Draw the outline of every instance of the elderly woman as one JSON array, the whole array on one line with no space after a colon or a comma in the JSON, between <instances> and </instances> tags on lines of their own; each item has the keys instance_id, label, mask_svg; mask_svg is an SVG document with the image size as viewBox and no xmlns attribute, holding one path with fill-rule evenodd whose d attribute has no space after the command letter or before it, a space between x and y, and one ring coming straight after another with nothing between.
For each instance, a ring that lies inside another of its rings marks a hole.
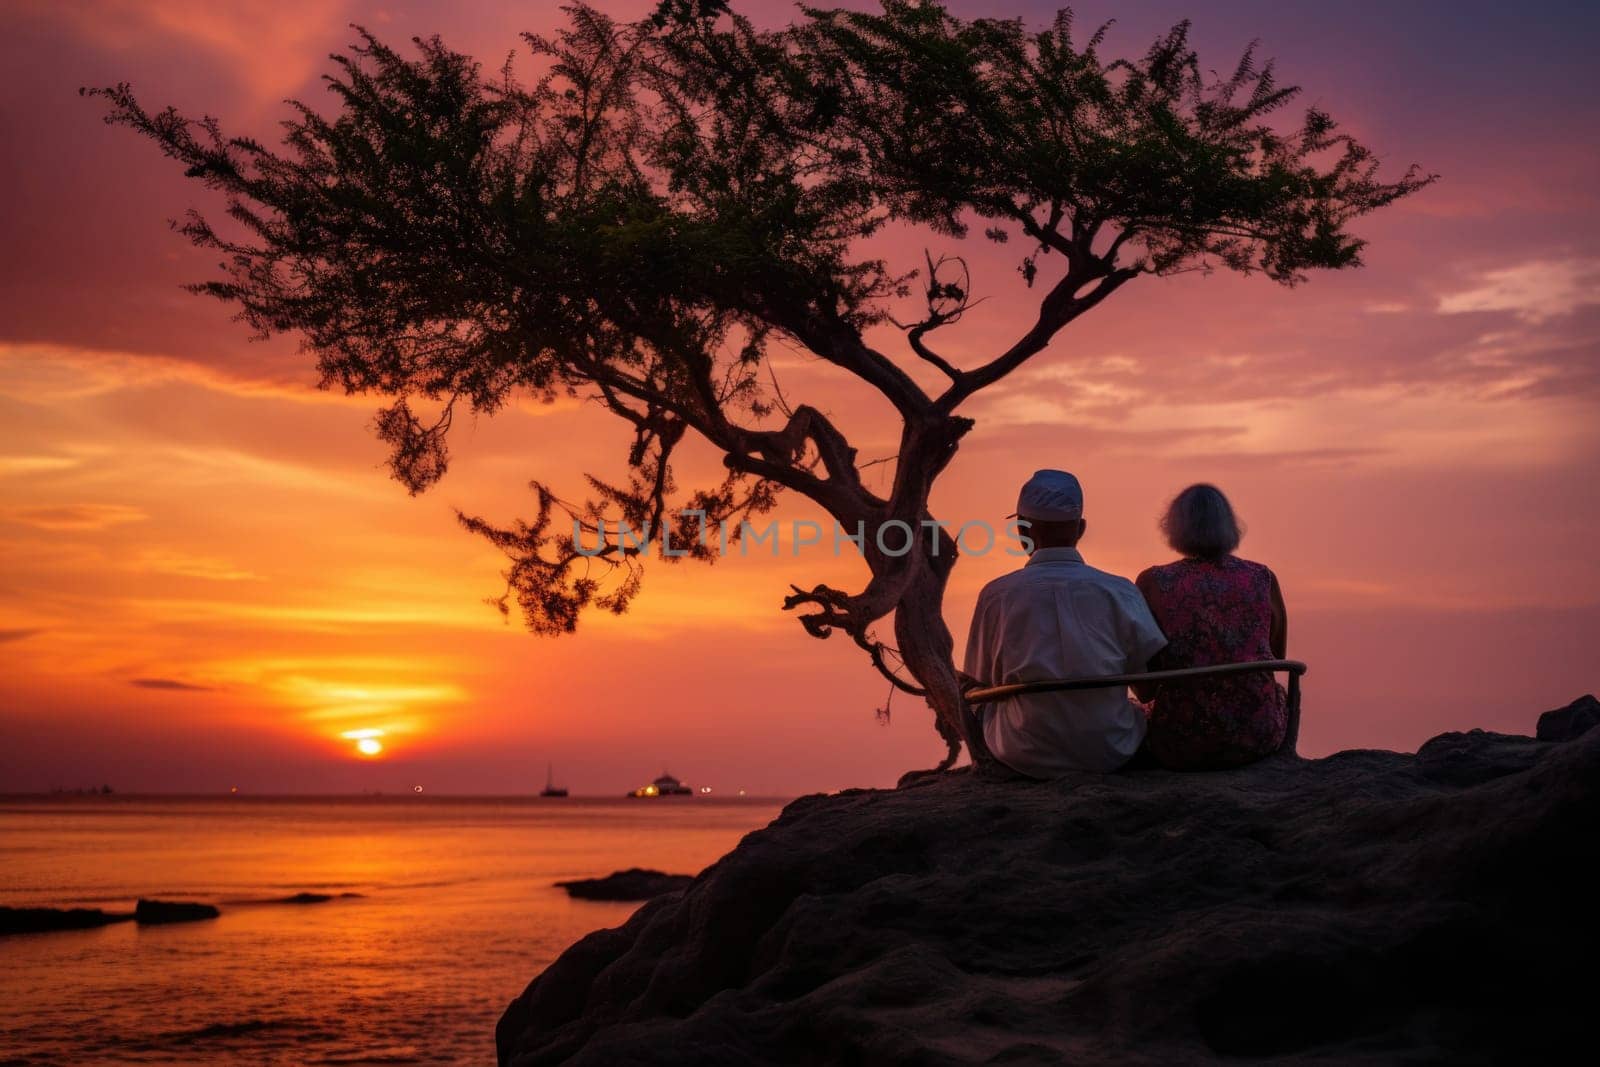
<instances>
[{"instance_id":1,"label":"elderly woman","mask_svg":"<svg viewBox=\"0 0 1600 1067\"><path fill-rule=\"evenodd\" d=\"M1169 545L1184 558L1145 570L1135 581L1169 643L1151 662L1152 671L1283 658L1286 652L1287 616L1276 576L1265 565L1235 557L1242 530L1225 495L1213 486L1199 483L1184 490L1172 501L1160 523ZM1146 745L1151 756L1164 767L1177 770L1219 769L1244 765L1277 751L1286 732L1286 696L1271 674L1262 672L1166 683L1138 694L1152 703Z\"/></svg>"}]
</instances>

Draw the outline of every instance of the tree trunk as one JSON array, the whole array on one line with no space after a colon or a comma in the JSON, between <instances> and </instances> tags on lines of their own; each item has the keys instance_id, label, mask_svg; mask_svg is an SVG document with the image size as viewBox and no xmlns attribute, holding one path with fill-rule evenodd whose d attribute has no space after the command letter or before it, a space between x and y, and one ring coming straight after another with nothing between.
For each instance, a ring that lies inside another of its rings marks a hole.
<instances>
[{"instance_id":1,"label":"tree trunk","mask_svg":"<svg viewBox=\"0 0 1600 1067\"><path fill-rule=\"evenodd\" d=\"M936 729L947 746L947 754L934 770L946 771L958 760L964 743L975 765L991 760L980 733L968 729L965 707L953 657L953 640L942 613L942 602L948 576L955 563L954 544L947 541L948 557L931 560L924 557L915 562L916 571L895 608L894 627L899 654L918 684L927 691L926 701L934 714Z\"/></svg>"}]
</instances>

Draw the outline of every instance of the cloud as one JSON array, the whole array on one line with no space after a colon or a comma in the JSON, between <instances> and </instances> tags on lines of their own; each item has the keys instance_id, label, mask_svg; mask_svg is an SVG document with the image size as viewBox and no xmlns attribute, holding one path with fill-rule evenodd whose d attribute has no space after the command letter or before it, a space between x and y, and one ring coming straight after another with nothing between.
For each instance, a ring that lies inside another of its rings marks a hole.
<instances>
[{"instance_id":1,"label":"cloud","mask_svg":"<svg viewBox=\"0 0 1600 1067\"><path fill-rule=\"evenodd\" d=\"M0 630L0 644L23 640L43 632L41 628L25 628L23 629L8 629Z\"/></svg>"},{"instance_id":2,"label":"cloud","mask_svg":"<svg viewBox=\"0 0 1600 1067\"><path fill-rule=\"evenodd\" d=\"M81 504L77 505L40 506L11 509L6 515L11 521L45 530L78 532L95 531L118 525L145 520L149 516L143 511L132 506L107 504Z\"/></svg>"},{"instance_id":3,"label":"cloud","mask_svg":"<svg viewBox=\"0 0 1600 1067\"><path fill-rule=\"evenodd\" d=\"M1247 466L1292 469L1340 467L1372 460L1386 459L1390 454L1388 450L1377 448L1353 447L1326 447L1303 449L1285 449L1267 452L1203 452L1187 453L1184 458L1192 464L1236 468Z\"/></svg>"},{"instance_id":4,"label":"cloud","mask_svg":"<svg viewBox=\"0 0 1600 1067\"><path fill-rule=\"evenodd\" d=\"M156 677L157 678L140 678L132 679L129 684L137 688L166 691L203 692L214 691L213 687L189 683L173 679Z\"/></svg>"},{"instance_id":5,"label":"cloud","mask_svg":"<svg viewBox=\"0 0 1600 1067\"><path fill-rule=\"evenodd\" d=\"M428 603L412 595L399 604L383 603L326 606L317 604L247 603L223 599L207 600L170 597L153 599L125 599L114 602L145 617L156 617L168 624L198 623L213 626L233 623L275 627L303 633L316 632L351 633L355 627L422 627L491 632L503 632L505 624L495 611L470 596L460 596Z\"/></svg>"},{"instance_id":6,"label":"cloud","mask_svg":"<svg viewBox=\"0 0 1600 1067\"><path fill-rule=\"evenodd\" d=\"M148 550L141 553L131 565L132 570L217 581L264 581L261 575L235 566L225 560L166 550Z\"/></svg>"},{"instance_id":7,"label":"cloud","mask_svg":"<svg viewBox=\"0 0 1600 1067\"><path fill-rule=\"evenodd\" d=\"M229 366L218 366L196 358L180 358L167 355L39 343L0 343L0 394L36 404L56 405L107 396L132 389L146 389L169 385L187 385L217 393L249 399L273 399L309 404L333 404L370 409L373 398L314 386L311 364L298 358L291 369L275 377L240 373ZM72 465L73 460L54 457L9 457Z\"/></svg>"},{"instance_id":8,"label":"cloud","mask_svg":"<svg viewBox=\"0 0 1600 1067\"><path fill-rule=\"evenodd\" d=\"M305 461L277 459L241 448L205 445L197 446L151 446L136 453L120 469L127 477L148 477L153 484L196 491L247 485L258 491L278 489L325 494L345 501L358 500L381 501L394 498L394 487L373 477L367 469L354 473L322 468Z\"/></svg>"},{"instance_id":9,"label":"cloud","mask_svg":"<svg viewBox=\"0 0 1600 1067\"><path fill-rule=\"evenodd\" d=\"M1600 259L1538 259L1506 268L1479 273L1476 285L1440 297L1437 310L1444 315L1479 312L1509 312L1525 322L1537 324L1556 317L1568 315L1585 306L1600 304Z\"/></svg>"},{"instance_id":10,"label":"cloud","mask_svg":"<svg viewBox=\"0 0 1600 1067\"><path fill-rule=\"evenodd\" d=\"M344 5L315 0L245 0L221 6L195 0L150 4L127 0L102 0L84 5L63 5L63 11L83 36L102 47L119 51L159 52L176 48L210 54L260 101L273 101L299 88L322 61L328 32L346 22Z\"/></svg>"},{"instance_id":11,"label":"cloud","mask_svg":"<svg viewBox=\"0 0 1600 1067\"><path fill-rule=\"evenodd\" d=\"M0 455L0 476L57 472L79 466L80 460L68 457L41 455Z\"/></svg>"}]
</instances>

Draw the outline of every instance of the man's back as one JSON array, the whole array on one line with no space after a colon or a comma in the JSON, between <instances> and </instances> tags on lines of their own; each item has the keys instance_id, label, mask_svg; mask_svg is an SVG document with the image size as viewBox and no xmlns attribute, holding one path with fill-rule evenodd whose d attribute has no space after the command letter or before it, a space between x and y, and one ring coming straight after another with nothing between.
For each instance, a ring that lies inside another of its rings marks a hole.
<instances>
[{"instance_id":1,"label":"man's back","mask_svg":"<svg viewBox=\"0 0 1600 1067\"><path fill-rule=\"evenodd\" d=\"M1037 549L1025 567L989 583L980 594L968 641L964 672L990 685L1069 677L1109 675L1141 671L1166 642L1136 587L1128 580L1087 566L1075 548L1058 547ZM1074 770L1111 771L1129 760L1145 736L1143 711L1128 701L1125 687L1027 695L990 704L983 717L985 740L994 756L1022 773L1046 779Z\"/></svg>"}]
</instances>

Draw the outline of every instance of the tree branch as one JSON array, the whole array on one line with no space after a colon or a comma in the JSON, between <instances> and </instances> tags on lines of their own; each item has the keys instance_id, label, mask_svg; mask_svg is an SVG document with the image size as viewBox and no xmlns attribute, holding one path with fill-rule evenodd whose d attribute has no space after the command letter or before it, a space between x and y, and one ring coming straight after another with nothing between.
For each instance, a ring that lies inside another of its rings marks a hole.
<instances>
[{"instance_id":1,"label":"tree branch","mask_svg":"<svg viewBox=\"0 0 1600 1067\"><path fill-rule=\"evenodd\" d=\"M1054 336L1071 321L1096 306L1118 288L1141 272L1134 268L1099 269L1087 276L1071 271L1056 284L1042 302L1039 315L1034 325L1005 352L988 363L962 374L934 403L937 410L951 413L974 393L1002 379L1046 347ZM1079 290L1098 279L1098 284L1086 294L1076 295Z\"/></svg>"},{"instance_id":2,"label":"tree branch","mask_svg":"<svg viewBox=\"0 0 1600 1067\"><path fill-rule=\"evenodd\" d=\"M898 690L920 697L928 696L928 691L905 680L887 663L886 653L893 651L886 644L871 637L866 627L889 612L883 611L869 618L862 617L873 609L863 606L869 603L864 596L856 597L824 585L818 585L808 592L798 586L790 586L795 591L783 601L784 610L792 610L803 605L816 605L820 610L799 617L803 627L814 637L825 639L836 629L845 631L861 649L867 652L872 665Z\"/></svg>"},{"instance_id":3,"label":"tree branch","mask_svg":"<svg viewBox=\"0 0 1600 1067\"><path fill-rule=\"evenodd\" d=\"M936 262L926 250L924 254L928 276L924 292L928 314L923 320L909 325L890 320L899 328L907 331L909 345L919 357L937 367L954 381L960 379L961 371L927 345L923 338L932 331L957 322L969 308L982 301L972 301L970 271L963 257L941 256ZM940 270L948 263L956 263L962 275L959 282L941 281Z\"/></svg>"}]
</instances>

